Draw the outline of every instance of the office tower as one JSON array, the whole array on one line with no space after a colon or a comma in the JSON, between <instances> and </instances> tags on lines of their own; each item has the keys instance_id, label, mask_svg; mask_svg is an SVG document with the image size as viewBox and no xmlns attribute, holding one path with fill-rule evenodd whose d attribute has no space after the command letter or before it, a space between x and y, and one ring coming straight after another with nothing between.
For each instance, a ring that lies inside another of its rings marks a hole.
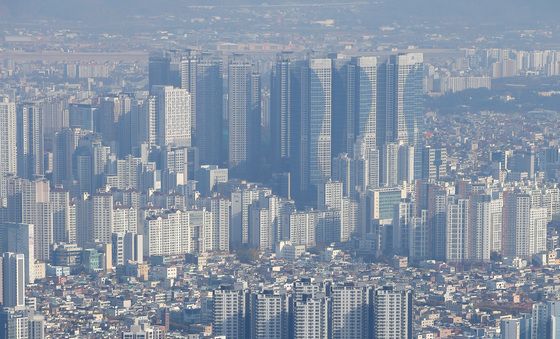
<instances>
[{"instance_id":1,"label":"office tower","mask_svg":"<svg viewBox=\"0 0 560 339\"><path fill-rule=\"evenodd\" d=\"M98 125L99 121L97 108L89 104L69 104L69 122L70 128L78 128L94 132L94 131L98 131L99 127Z\"/></svg>"},{"instance_id":2,"label":"office tower","mask_svg":"<svg viewBox=\"0 0 560 339\"><path fill-rule=\"evenodd\" d=\"M56 188L50 191L50 200L53 217L53 243L74 243L76 239L75 206L71 203L69 191L60 188Z\"/></svg>"},{"instance_id":3,"label":"office tower","mask_svg":"<svg viewBox=\"0 0 560 339\"><path fill-rule=\"evenodd\" d=\"M290 238L290 220L291 214L296 212L296 208L294 200L286 200L282 198L279 209L278 223L277 228L277 240L282 241L289 242Z\"/></svg>"},{"instance_id":4,"label":"office tower","mask_svg":"<svg viewBox=\"0 0 560 339\"><path fill-rule=\"evenodd\" d=\"M231 202L227 199L218 196L205 199L204 205L211 214L212 218L211 229L204 229L203 240L204 238L203 252L228 252L230 243L229 239L230 225L230 210Z\"/></svg>"},{"instance_id":5,"label":"office tower","mask_svg":"<svg viewBox=\"0 0 560 339\"><path fill-rule=\"evenodd\" d=\"M248 123L248 164L254 164L248 168L252 168L253 173L253 177L259 178L264 173L260 172L262 167L263 157L261 145L264 141L261 136L262 124L262 116L261 75L255 71L254 69L250 79L249 115L247 123Z\"/></svg>"},{"instance_id":6,"label":"office tower","mask_svg":"<svg viewBox=\"0 0 560 339\"><path fill-rule=\"evenodd\" d=\"M331 59L310 59L294 65L293 88L292 92L295 108L292 113L292 142L294 146L292 154L294 189L294 194L300 202L313 205L316 198L317 186L331 177L331 152L332 88L333 67Z\"/></svg>"},{"instance_id":7,"label":"office tower","mask_svg":"<svg viewBox=\"0 0 560 339\"><path fill-rule=\"evenodd\" d=\"M82 253L83 249L75 244L55 244L53 247L52 259L51 260L51 265L62 266L66 266L73 270L77 269L82 263Z\"/></svg>"},{"instance_id":8,"label":"office tower","mask_svg":"<svg viewBox=\"0 0 560 339\"><path fill-rule=\"evenodd\" d=\"M228 85L229 157L228 166L233 176L249 177L253 177L258 174L258 168L260 164L260 132L261 126L260 91L260 76L253 72L253 66L250 62L241 60L231 60L228 66Z\"/></svg>"},{"instance_id":9,"label":"office tower","mask_svg":"<svg viewBox=\"0 0 560 339\"><path fill-rule=\"evenodd\" d=\"M231 193L231 222L230 243L230 247L236 248L244 244L249 244L249 206L260 199L272 194L271 190L269 189L254 187L249 188L245 188L237 190Z\"/></svg>"},{"instance_id":10,"label":"office tower","mask_svg":"<svg viewBox=\"0 0 560 339\"><path fill-rule=\"evenodd\" d=\"M514 175L519 176L525 173L529 178L534 179L536 172L536 158L535 151L532 149L524 151L514 151L508 163L508 169L510 169Z\"/></svg>"},{"instance_id":11,"label":"office tower","mask_svg":"<svg viewBox=\"0 0 560 339\"><path fill-rule=\"evenodd\" d=\"M329 337L329 325L328 321L329 311L329 300L321 293L316 293L315 295L303 294L294 301L294 338L300 339L307 338L318 338L325 339Z\"/></svg>"},{"instance_id":12,"label":"office tower","mask_svg":"<svg viewBox=\"0 0 560 339\"><path fill-rule=\"evenodd\" d=\"M329 209L331 210L321 211L318 214L318 218L315 235L316 242L320 244L328 245L332 243L339 242L341 241L342 217L342 210Z\"/></svg>"},{"instance_id":13,"label":"office tower","mask_svg":"<svg viewBox=\"0 0 560 339\"><path fill-rule=\"evenodd\" d=\"M114 149L116 154L120 157L130 154L132 149L131 138L132 127L131 123L132 103L132 98L126 94L119 94L110 96L100 97L99 108L98 107L100 120L99 127L99 131L102 136L104 141Z\"/></svg>"},{"instance_id":14,"label":"office tower","mask_svg":"<svg viewBox=\"0 0 560 339\"><path fill-rule=\"evenodd\" d=\"M412 294L411 290L399 289L393 286L384 286L373 291L373 328L374 338L393 339L399 339L406 338L410 339L413 337L412 328Z\"/></svg>"},{"instance_id":15,"label":"office tower","mask_svg":"<svg viewBox=\"0 0 560 339\"><path fill-rule=\"evenodd\" d=\"M419 146L420 136L420 122L423 112L422 108L423 86L423 55L419 53L392 55L380 68L379 86L380 100L377 129L378 133L378 144L381 145L388 142L395 142L400 141L415 146Z\"/></svg>"},{"instance_id":16,"label":"office tower","mask_svg":"<svg viewBox=\"0 0 560 339\"><path fill-rule=\"evenodd\" d=\"M42 117L39 106L33 103L25 103L17 106L17 157L18 161L17 168L18 175L23 178L32 179L36 176L42 176L44 173L43 164L43 157L44 153L43 142Z\"/></svg>"},{"instance_id":17,"label":"office tower","mask_svg":"<svg viewBox=\"0 0 560 339\"><path fill-rule=\"evenodd\" d=\"M3 196L7 201L7 220L11 222L22 222L22 187L25 180L13 175L9 175L1 179L3 188L2 192Z\"/></svg>"},{"instance_id":18,"label":"office tower","mask_svg":"<svg viewBox=\"0 0 560 339\"><path fill-rule=\"evenodd\" d=\"M30 332L28 313L27 311L13 308L5 308L0 311L0 338L5 339L43 339L43 336L35 336L36 332L34 331L30 337Z\"/></svg>"},{"instance_id":19,"label":"office tower","mask_svg":"<svg viewBox=\"0 0 560 339\"><path fill-rule=\"evenodd\" d=\"M171 85L170 80L170 68L171 58L163 53L150 55L149 59L148 72L149 84L148 90L152 90L153 86L160 85L164 86L167 85Z\"/></svg>"},{"instance_id":20,"label":"office tower","mask_svg":"<svg viewBox=\"0 0 560 339\"><path fill-rule=\"evenodd\" d=\"M360 229L360 211L358 202L352 199L348 198L343 198L342 201L340 240L342 242L349 241L351 237L358 234Z\"/></svg>"},{"instance_id":21,"label":"office tower","mask_svg":"<svg viewBox=\"0 0 560 339\"><path fill-rule=\"evenodd\" d=\"M188 50L176 59L178 62L180 80L180 84L176 86L186 90L191 94L190 108L191 116L190 115L191 129L191 134L192 140L196 141L197 111L196 112L197 96L197 66L200 58L192 51Z\"/></svg>"},{"instance_id":22,"label":"office tower","mask_svg":"<svg viewBox=\"0 0 560 339\"><path fill-rule=\"evenodd\" d=\"M428 221L428 210L421 210L420 216L414 217L412 219L411 225L409 229L409 261L417 261L429 259L433 253L431 247L430 231Z\"/></svg>"},{"instance_id":23,"label":"office tower","mask_svg":"<svg viewBox=\"0 0 560 339\"><path fill-rule=\"evenodd\" d=\"M422 137L423 91L423 75L424 69L422 53L409 53L390 56L388 60L378 68L378 95L377 136L377 145L381 146L386 143L395 142L404 143L415 147L414 167L415 177L420 177L421 173L423 142Z\"/></svg>"},{"instance_id":24,"label":"office tower","mask_svg":"<svg viewBox=\"0 0 560 339\"><path fill-rule=\"evenodd\" d=\"M272 173L271 177L268 183L272 190L274 194L291 201L291 188L292 176L290 172L282 172L280 173Z\"/></svg>"},{"instance_id":25,"label":"office tower","mask_svg":"<svg viewBox=\"0 0 560 339\"><path fill-rule=\"evenodd\" d=\"M143 255L143 234L138 234L131 232L126 232L124 238L124 262L126 263L130 261L141 264L144 260Z\"/></svg>"},{"instance_id":26,"label":"office tower","mask_svg":"<svg viewBox=\"0 0 560 339\"><path fill-rule=\"evenodd\" d=\"M392 220L394 216L395 212L395 207L401 202L402 196L402 192L401 188L396 187L394 188L380 188L368 191L367 193L371 199L371 205L369 209L371 213L371 218L375 219L384 220Z\"/></svg>"},{"instance_id":27,"label":"office tower","mask_svg":"<svg viewBox=\"0 0 560 339\"><path fill-rule=\"evenodd\" d=\"M263 163L267 169L270 168L273 159L271 151L272 151L271 144L271 118L270 113L271 99L270 88L262 87L260 98L254 98L256 99L260 99L261 119L261 125L260 138L262 143L260 151ZM262 74L258 81L260 87L261 83Z\"/></svg>"},{"instance_id":28,"label":"office tower","mask_svg":"<svg viewBox=\"0 0 560 339\"><path fill-rule=\"evenodd\" d=\"M223 286L218 289L214 290L212 295L213 303L213 318L212 323L213 335L222 336L233 339L240 339L247 338L249 334L249 330L247 325L249 322L248 306L249 302L248 297L246 292L240 288L229 286Z\"/></svg>"},{"instance_id":29,"label":"office tower","mask_svg":"<svg viewBox=\"0 0 560 339\"><path fill-rule=\"evenodd\" d=\"M392 246L394 253L399 255L408 256L410 248L410 236L413 226L414 213L415 211L413 202L409 200L403 200L397 205L395 205L395 211L392 225L393 227L393 234L392 238L393 242L393 246Z\"/></svg>"},{"instance_id":30,"label":"office tower","mask_svg":"<svg viewBox=\"0 0 560 339\"><path fill-rule=\"evenodd\" d=\"M318 186L317 193L317 209L322 210L331 209L342 210L343 186L342 182L338 181L333 181L329 180Z\"/></svg>"},{"instance_id":31,"label":"office tower","mask_svg":"<svg viewBox=\"0 0 560 339\"><path fill-rule=\"evenodd\" d=\"M370 149L367 153L358 160L359 168L363 168L363 179L360 186L363 192L368 188L374 189L380 187L380 157L379 150L375 149ZM360 177L359 172L357 172L358 178Z\"/></svg>"},{"instance_id":32,"label":"office tower","mask_svg":"<svg viewBox=\"0 0 560 339\"><path fill-rule=\"evenodd\" d=\"M447 203L448 198L447 191L443 187L435 185L429 185L426 187L427 195L427 217L428 227L431 231L431 236L430 243L433 244L433 255L436 260L445 260L446 256L447 240ZM419 202L418 205L422 205Z\"/></svg>"},{"instance_id":33,"label":"office tower","mask_svg":"<svg viewBox=\"0 0 560 339\"><path fill-rule=\"evenodd\" d=\"M77 128L72 129L66 128L56 133L55 137L53 153L54 162L53 175L53 183L56 185L63 185L69 189L71 184L73 176L73 154L78 146L80 138L84 136L88 131Z\"/></svg>"},{"instance_id":34,"label":"office tower","mask_svg":"<svg viewBox=\"0 0 560 339\"><path fill-rule=\"evenodd\" d=\"M196 172L197 190L203 195L210 195L211 192L215 190L218 183L226 183L228 180L228 168L219 168L215 165L202 165Z\"/></svg>"},{"instance_id":35,"label":"office tower","mask_svg":"<svg viewBox=\"0 0 560 339\"><path fill-rule=\"evenodd\" d=\"M25 306L25 286L26 282L25 263L25 258L24 254L18 254L11 252L6 252L2 254L2 277L3 299L3 307L21 307Z\"/></svg>"},{"instance_id":36,"label":"office tower","mask_svg":"<svg viewBox=\"0 0 560 339\"><path fill-rule=\"evenodd\" d=\"M190 53L188 50L173 50L172 49L164 51L165 55L169 57L170 62L169 65L169 69L168 82L166 85L172 86L177 88L181 88L183 80L182 79L182 72L183 70L182 65L182 61L188 58Z\"/></svg>"},{"instance_id":37,"label":"office tower","mask_svg":"<svg viewBox=\"0 0 560 339\"><path fill-rule=\"evenodd\" d=\"M349 153L353 152L356 141L359 139L364 143L367 151L375 149L377 145L376 139L377 119L377 93L378 89L377 78L377 57L358 57L352 59L348 67L348 87L347 110L346 116L347 122L347 148Z\"/></svg>"},{"instance_id":38,"label":"office tower","mask_svg":"<svg viewBox=\"0 0 560 339\"><path fill-rule=\"evenodd\" d=\"M151 89L155 98L155 109L157 120L156 126L157 134L157 144L162 147L172 144L178 146L191 146L190 95L185 89L175 88L171 86L155 86Z\"/></svg>"},{"instance_id":39,"label":"office tower","mask_svg":"<svg viewBox=\"0 0 560 339\"><path fill-rule=\"evenodd\" d=\"M203 60L198 61L196 69L196 102L195 111L196 120L192 123L196 130L195 145L199 148L200 158L200 163L204 164L219 165L223 165L225 158L224 128L223 117L223 79L222 64L221 60Z\"/></svg>"},{"instance_id":40,"label":"office tower","mask_svg":"<svg viewBox=\"0 0 560 339\"><path fill-rule=\"evenodd\" d=\"M76 242L78 246L84 247L88 245L89 239L89 231L91 219L90 215L91 213L91 203L89 199L89 195L86 193L84 193L76 199L75 208L76 213L75 217L76 221Z\"/></svg>"},{"instance_id":41,"label":"office tower","mask_svg":"<svg viewBox=\"0 0 560 339\"><path fill-rule=\"evenodd\" d=\"M347 153L340 153L337 157L333 158L332 163L332 180L341 182L343 185L343 196L348 197L355 191L357 179L356 176L356 165L354 161L349 157Z\"/></svg>"},{"instance_id":42,"label":"office tower","mask_svg":"<svg viewBox=\"0 0 560 339\"><path fill-rule=\"evenodd\" d=\"M104 184L104 176L110 152L110 147L102 145L102 142L99 136L94 134L90 134L79 140L79 144L72 156L72 178L77 181L75 189L80 193L92 193Z\"/></svg>"},{"instance_id":43,"label":"office tower","mask_svg":"<svg viewBox=\"0 0 560 339\"><path fill-rule=\"evenodd\" d=\"M197 147L188 147L187 150L187 177L189 181L194 181L196 176L196 171L201 167L200 160L200 153ZM195 185L195 182L191 182L192 185Z\"/></svg>"},{"instance_id":44,"label":"office tower","mask_svg":"<svg viewBox=\"0 0 560 339\"><path fill-rule=\"evenodd\" d=\"M283 339L288 338L289 325L288 304L288 298L284 292L276 292L272 290L264 290L261 292L251 294L251 338L260 339Z\"/></svg>"},{"instance_id":45,"label":"office tower","mask_svg":"<svg viewBox=\"0 0 560 339\"><path fill-rule=\"evenodd\" d=\"M34 252L38 260L47 261L50 257L50 247L53 243L53 219L50 201L50 191L49 182L45 179L38 179L33 181L25 180L22 183L21 198L21 220L12 220L15 222L20 222L34 225L35 248Z\"/></svg>"},{"instance_id":46,"label":"office tower","mask_svg":"<svg viewBox=\"0 0 560 339\"><path fill-rule=\"evenodd\" d=\"M407 144L399 145L398 149L397 180L398 184L409 183L413 183L415 178L416 171L415 166L415 147Z\"/></svg>"},{"instance_id":47,"label":"office tower","mask_svg":"<svg viewBox=\"0 0 560 339\"><path fill-rule=\"evenodd\" d=\"M123 128L129 128L128 132L122 136L123 140L120 141L126 144L126 150L123 149L124 153L137 155L142 152L142 147L147 147L148 139L147 137L148 133L148 119L145 110L145 103L148 97L139 94L138 97L131 97L129 117L125 119Z\"/></svg>"},{"instance_id":48,"label":"office tower","mask_svg":"<svg viewBox=\"0 0 560 339\"><path fill-rule=\"evenodd\" d=\"M399 145L395 143L386 143L382 148L380 165L380 181L383 186L389 187L393 187L397 185L399 181L399 174L398 170L399 158Z\"/></svg>"},{"instance_id":49,"label":"office tower","mask_svg":"<svg viewBox=\"0 0 560 339\"><path fill-rule=\"evenodd\" d=\"M112 145L116 147L117 133L121 134L125 132L125 131L117 129L117 123L119 120L122 113L120 99L117 95L109 95L107 96L103 96L99 98L98 109L99 120L98 129L99 134L100 134L105 142L114 144Z\"/></svg>"},{"instance_id":50,"label":"office tower","mask_svg":"<svg viewBox=\"0 0 560 339\"><path fill-rule=\"evenodd\" d=\"M318 186L330 178L331 174L331 127L332 105L332 61L329 59L312 59L308 61L307 87L304 90L307 97L302 108L304 117L306 114L309 131L301 131L308 135L302 135L303 140L307 140L308 156L303 160L306 165L304 169L305 182L307 182L316 190Z\"/></svg>"},{"instance_id":51,"label":"office tower","mask_svg":"<svg viewBox=\"0 0 560 339\"><path fill-rule=\"evenodd\" d=\"M289 162L293 155L293 148L295 144L293 139L294 135L292 130L295 116L293 113L296 103L295 83L293 85L293 78L294 66L288 54L279 54L273 67L271 79L270 108L271 143L273 163L275 167L285 171L291 168Z\"/></svg>"},{"instance_id":52,"label":"office tower","mask_svg":"<svg viewBox=\"0 0 560 339\"><path fill-rule=\"evenodd\" d=\"M364 286L360 286L353 283L347 283L343 284L333 285L331 294L332 302L332 338L344 339L359 338L364 338L368 336L367 330L369 326L368 321L368 291Z\"/></svg>"},{"instance_id":53,"label":"office tower","mask_svg":"<svg viewBox=\"0 0 560 339\"><path fill-rule=\"evenodd\" d=\"M10 102L8 98L0 98L0 176L4 176L7 174L17 174L17 127L16 108L15 103Z\"/></svg>"},{"instance_id":54,"label":"office tower","mask_svg":"<svg viewBox=\"0 0 560 339\"><path fill-rule=\"evenodd\" d=\"M35 243L34 229L33 225L18 223L0 223L0 253L6 252L10 252L24 255L25 259L25 273L26 283L34 283L35 279L35 273L34 269L35 261Z\"/></svg>"},{"instance_id":55,"label":"office tower","mask_svg":"<svg viewBox=\"0 0 560 339\"><path fill-rule=\"evenodd\" d=\"M447 206L446 239L446 262L462 262L470 259L468 238L470 225L469 221L469 200L465 199L458 199L457 201L449 202Z\"/></svg>"},{"instance_id":56,"label":"office tower","mask_svg":"<svg viewBox=\"0 0 560 339\"><path fill-rule=\"evenodd\" d=\"M55 134L65 128L69 127L68 99L63 95L53 95L55 96L50 96L38 102L39 107L42 114L42 119L44 142L44 147L46 151L53 151L54 138Z\"/></svg>"},{"instance_id":57,"label":"office tower","mask_svg":"<svg viewBox=\"0 0 560 339\"><path fill-rule=\"evenodd\" d=\"M354 85L352 81L353 77L349 70L351 67L346 59L335 53L326 55L331 61L332 70L331 68L331 128L330 132L331 140L331 159L342 153L348 152L352 149L347 144L348 134L354 133L348 129L353 128L348 124L352 124L352 116L351 107L353 103L349 99L354 89Z\"/></svg>"}]
</instances>

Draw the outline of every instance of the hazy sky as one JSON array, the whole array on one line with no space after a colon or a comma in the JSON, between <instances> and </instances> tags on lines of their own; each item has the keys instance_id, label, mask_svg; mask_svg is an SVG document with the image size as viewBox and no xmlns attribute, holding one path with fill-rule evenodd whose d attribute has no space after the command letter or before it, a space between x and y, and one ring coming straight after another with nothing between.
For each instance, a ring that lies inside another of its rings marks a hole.
<instances>
[{"instance_id":1,"label":"hazy sky","mask_svg":"<svg viewBox=\"0 0 560 339\"><path fill-rule=\"evenodd\" d=\"M372 10L371 15L389 20L393 18L397 20L409 17L436 22L443 19L455 18L466 22L487 24L519 22L525 24L544 22L555 23L560 15L560 0L379 0L375 1L345 0L329 0L325 1L313 0L271 0L267 1L253 0L0 0L0 15L3 19L40 18L84 19L102 24L104 20L118 20L131 15L180 14L185 5L231 5L242 4L258 5L263 3L276 4L303 3L354 2L370 2L378 5L366 6Z\"/></svg>"}]
</instances>

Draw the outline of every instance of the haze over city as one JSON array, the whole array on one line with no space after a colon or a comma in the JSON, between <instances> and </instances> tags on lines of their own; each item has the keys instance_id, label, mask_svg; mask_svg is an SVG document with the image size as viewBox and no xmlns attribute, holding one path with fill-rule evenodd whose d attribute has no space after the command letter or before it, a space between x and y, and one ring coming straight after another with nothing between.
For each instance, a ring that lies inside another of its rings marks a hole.
<instances>
[{"instance_id":1,"label":"haze over city","mask_svg":"<svg viewBox=\"0 0 560 339\"><path fill-rule=\"evenodd\" d=\"M171 0L0 0L0 339L88 338L289 339L399 339L466 338L489 339L560 339L560 124L560 2L551 0L425 0L331 1Z\"/></svg>"}]
</instances>

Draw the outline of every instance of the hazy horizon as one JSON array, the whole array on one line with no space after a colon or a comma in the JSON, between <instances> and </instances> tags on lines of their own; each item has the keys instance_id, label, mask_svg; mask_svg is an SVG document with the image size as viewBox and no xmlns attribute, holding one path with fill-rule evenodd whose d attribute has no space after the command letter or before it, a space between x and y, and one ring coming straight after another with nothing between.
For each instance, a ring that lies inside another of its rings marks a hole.
<instances>
[{"instance_id":1,"label":"hazy horizon","mask_svg":"<svg viewBox=\"0 0 560 339\"><path fill-rule=\"evenodd\" d=\"M415 18L419 20L440 20L444 21L457 20L462 23L477 23L486 25L501 24L520 24L524 25L538 22L553 23L558 19L555 10L560 9L560 2L551 0L524 1L520 0L496 0L490 1L478 0L457 2L442 0L429 0L425 1L409 0L373 1L339 1L335 0L323 1L306 0L300 1L288 0L284 1L218 0L203 1L199 0L162 0L158 1L146 0L126 0L115 2L111 0L83 0L79 1L65 0L25 0L21 1L3 0L0 3L0 17L9 20L49 19L82 20L99 25L113 20L140 15L154 16L163 15L172 15L179 16L177 10L186 9L187 6L214 6L218 7L253 6L273 5L274 6L298 4L315 4L336 5L336 10L342 14L352 4L371 8L372 12L357 13L366 17L370 15L375 19L389 22L401 20L405 18Z\"/></svg>"}]
</instances>

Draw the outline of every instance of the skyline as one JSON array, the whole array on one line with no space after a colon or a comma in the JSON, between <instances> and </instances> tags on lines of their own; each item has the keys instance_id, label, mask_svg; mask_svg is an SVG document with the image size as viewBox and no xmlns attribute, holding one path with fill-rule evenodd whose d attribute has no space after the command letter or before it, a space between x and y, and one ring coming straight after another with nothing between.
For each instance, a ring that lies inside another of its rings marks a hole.
<instances>
[{"instance_id":1,"label":"skyline","mask_svg":"<svg viewBox=\"0 0 560 339\"><path fill-rule=\"evenodd\" d=\"M268 2L251 0L144 0L0 1L0 339L148 338L159 339L425 339L448 338L499 339L560 339L560 167L560 27L556 19L560 3L549 1L471 1L417 0Z\"/></svg>"}]
</instances>

